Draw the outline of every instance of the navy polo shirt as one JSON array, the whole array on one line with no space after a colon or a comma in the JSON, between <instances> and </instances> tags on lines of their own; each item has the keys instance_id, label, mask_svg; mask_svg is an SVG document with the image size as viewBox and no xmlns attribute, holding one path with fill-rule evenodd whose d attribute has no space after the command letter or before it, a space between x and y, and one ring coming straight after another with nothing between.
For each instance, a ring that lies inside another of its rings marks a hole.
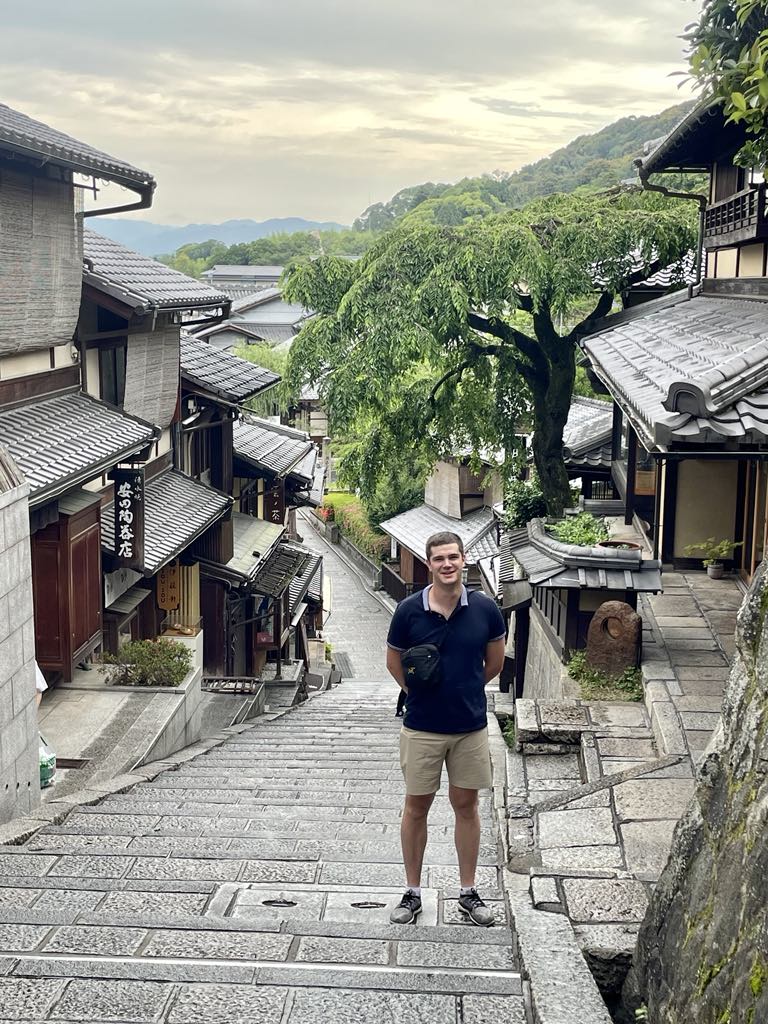
<instances>
[{"instance_id":1,"label":"navy polo shirt","mask_svg":"<svg viewBox=\"0 0 768 1024\"><path fill-rule=\"evenodd\" d=\"M410 685L405 707L404 725L415 730L448 734L473 732L485 728L487 708L485 692L484 657L487 643L505 637L505 622L494 600L480 592L469 593L463 585L460 600L449 619L429 608L429 593L431 586L401 601L392 618L387 640L388 646L401 653L413 646L430 643L440 645L441 679L437 685Z\"/></svg>"}]
</instances>

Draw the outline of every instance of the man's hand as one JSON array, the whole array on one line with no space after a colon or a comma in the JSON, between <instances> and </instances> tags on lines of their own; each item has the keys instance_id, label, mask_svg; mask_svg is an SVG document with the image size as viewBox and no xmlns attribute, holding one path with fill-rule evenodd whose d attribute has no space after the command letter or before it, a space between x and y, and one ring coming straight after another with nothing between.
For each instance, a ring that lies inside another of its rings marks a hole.
<instances>
[{"instance_id":1,"label":"man's hand","mask_svg":"<svg viewBox=\"0 0 768 1024\"><path fill-rule=\"evenodd\" d=\"M485 680L487 684L500 673L503 667L505 654L505 638L502 637L487 644L485 652Z\"/></svg>"},{"instance_id":2,"label":"man's hand","mask_svg":"<svg viewBox=\"0 0 768 1024\"><path fill-rule=\"evenodd\" d=\"M391 647L387 647L386 660L386 668L396 681L402 690L407 694L408 690L405 684L404 674L400 652L395 650Z\"/></svg>"}]
</instances>

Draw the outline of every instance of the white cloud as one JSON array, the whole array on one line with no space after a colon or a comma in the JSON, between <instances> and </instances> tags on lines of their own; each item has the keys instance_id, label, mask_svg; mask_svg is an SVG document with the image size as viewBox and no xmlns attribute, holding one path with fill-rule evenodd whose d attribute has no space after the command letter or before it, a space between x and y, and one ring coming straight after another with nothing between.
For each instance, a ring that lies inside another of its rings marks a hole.
<instances>
[{"instance_id":1,"label":"white cloud","mask_svg":"<svg viewBox=\"0 0 768 1024\"><path fill-rule=\"evenodd\" d=\"M625 115L653 113L682 99L669 73L684 66L678 34L695 13L667 0L647 0L640 13L623 14L611 0L548 0L544 18L540 7L501 0L485 0L471 8L457 0L291 0L287 5L257 0L222 0L215 6L195 0L137 0L128 8L110 4L97 9L81 0L37 0L36 5L6 11L0 46L0 94L6 103L154 173L160 186L148 219L169 222L291 215L350 221L370 202L385 199L401 187L424 180L452 180L498 167L512 169L537 159L573 138Z\"/></svg>"}]
</instances>

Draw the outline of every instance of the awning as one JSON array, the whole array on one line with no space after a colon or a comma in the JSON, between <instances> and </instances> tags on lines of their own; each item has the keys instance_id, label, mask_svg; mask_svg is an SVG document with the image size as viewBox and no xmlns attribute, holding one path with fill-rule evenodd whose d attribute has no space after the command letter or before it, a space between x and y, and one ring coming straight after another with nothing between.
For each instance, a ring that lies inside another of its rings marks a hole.
<instances>
[{"instance_id":1,"label":"awning","mask_svg":"<svg viewBox=\"0 0 768 1024\"><path fill-rule=\"evenodd\" d=\"M84 392L74 390L0 412L0 441L8 450L30 485L30 507L40 505L106 472L121 462L129 461L159 437L159 429L151 424L122 412L93 398Z\"/></svg>"},{"instance_id":2,"label":"awning","mask_svg":"<svg viewBox=\"0 0 768 1024\"><path fill-rule=\"evenodd\" d=\"M251 580L251 587L256 592L270 597L279 598L284 594L296 576L304 567L311 557L311 552L297 545L282 543L276 546L269 555L261 564Z\"/></svg>"},{"instance_id":3,"label":"awning","mask_svg":"<svg viewBox=\"0 0 768 1024\"><path fill-rule=\"evenodd\" d=\"M239 587L250 587L257 572L264 561L279 542L285 531L285 527L239 512L232 512L234 553L232 558L225 564L202 560L206 575L231 583Z\"/></svg>"},{"instance_id":4,"label":"awning","mask_svg":"<svg viewBox=\"0 0 768 1024\"><path fill-rule=\"evenodd\" d=\"M292 611L305 599L319 604L322 600L323 560L321 555L308 552L309 557L299 573L295 575L290 585L290 607Z\"/></svg>"},{"instance_id":5,"label":"awning","mask_svg":"<svg viewBox=\"0 0 768 1024\"><path fill-rule=\"evenodd\" d=\"M171 561L230 509L233 501L230 497L175 470L170 470L149 480L145 485L144 563L141 569L147 577L153 575ZM102 547L111 554L115 552L114 539L115 516L113 502L103 508L101 513Z\"/></svg>"}]
</instances>

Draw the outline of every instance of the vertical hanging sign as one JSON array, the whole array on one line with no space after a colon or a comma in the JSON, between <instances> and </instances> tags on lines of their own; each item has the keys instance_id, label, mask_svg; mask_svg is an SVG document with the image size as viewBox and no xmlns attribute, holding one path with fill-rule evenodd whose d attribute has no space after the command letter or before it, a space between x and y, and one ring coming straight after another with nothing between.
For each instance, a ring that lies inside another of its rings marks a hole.
<instances>
[{"instance_id":1,"label":"vertical hanging sign","mask_svg":"<svg viewBox=\"0 0 768 1024\"><path fill-rule=\"evenodd\" d=\"M285 520L285 484L283 480L278 480L270 489L265 491L264 498L264 519L273 524L283 525Z\"/></svg>"},{"instance_id":2,"label":"vertical hanging sign","mask_svg":"<svg viewBox=\"0 0 768 1024\"><path fill-rule=\"evenodd\" d=\"M119 565L142 570L144 561L145 508L144 499L144 469L114 469L110 475L114 482L115 494L114 508L115 522L115 555Z\"/></svg>"}]
</instances>

